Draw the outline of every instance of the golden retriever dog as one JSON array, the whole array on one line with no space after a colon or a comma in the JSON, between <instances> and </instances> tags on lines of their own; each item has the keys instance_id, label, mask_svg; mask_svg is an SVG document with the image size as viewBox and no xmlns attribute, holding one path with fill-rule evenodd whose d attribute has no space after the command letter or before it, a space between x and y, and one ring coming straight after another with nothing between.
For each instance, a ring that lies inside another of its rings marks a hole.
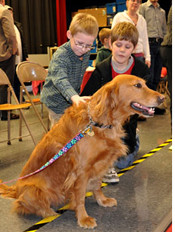
<instances>
[{"instance_id":1,"label":"golden retriever dog","mask_svg":"<svg viewBox=\"0 0 175 232\"><path fill-rule=\"evenodd\" d=\"M68 108L55 126L46 134L35 148L23 169L20 176L24 176L40 168L49 160L63 148L65 144L73 138L89 124L92 128L91 133L88 133L70 149L58 159L49 166L40 172L27 178L19 180L12 186L8 186L4 184L0 184L0 194L4 197L15 198L13 210L20 214L35 214L43 217L47 217L56 214L52 207L58 206L59 204L68 203L70 209L75 211L77 219L78 225L85 228L93 228L97 226L96 220L88 215L85 208L85 197L86 191L92 191L94 197L99 205L105 207L117 206L117 201L113 198L109 198L104 195L101 188L102 178L109 168L118 157L126 154L127 148L120 139L125 136L122 126L130 115L137 114L144 116L149 117L154 115L154 108L164 101L164 96L157 92L152 90L147 87L144 80L132 75L120 75L101 88L85 103L80 103L78 106L74 104Z\"/></svg>"}]
</instances>

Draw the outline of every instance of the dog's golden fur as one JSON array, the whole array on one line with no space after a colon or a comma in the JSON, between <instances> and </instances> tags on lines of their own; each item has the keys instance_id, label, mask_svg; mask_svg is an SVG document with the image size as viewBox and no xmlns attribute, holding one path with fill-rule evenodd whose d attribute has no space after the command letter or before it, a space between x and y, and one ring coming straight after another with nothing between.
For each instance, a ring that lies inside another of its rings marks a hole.
<instances>
[{"instance_id":1,"label":"dog's golden fur","mask_svg":"<svg viewBox=\"0 0 175 232\"><path fill-rule=\"evenodd\" d=\"M96 92L87 103L82 103L78 106L74 105L67 109L57 124L45 135L41 141L35 148L28 161L24 167L20 176L28 174L38 169L50 159L71 139L80 131L84 129L89 123L89 116L94 121L102 125L111 125L113 128L103 128L92 126L94 132L94 136L87 135L83 138L66 153L51 165L37 174L22 180L18 180L16 184L10 187L4 185L0 185L0 194L5 197L16 198L14 205L14 209L17 213L24 214L36 214L45 217L56 214L51 207L56 206L62 203L69 202L70 209L75 210L78 223L81 227L90 228L96 227L96 220L88 215L85 208L85 197L86 191L92 191L95 198L98 204L105 207L111 207L117 205L116 199L108 198L103 195L101 188L101 181L104 174L117 158L125 154L127 150L126 146L122 143L121 138L124 137L122 126L129 116L136 113L143 114L138 112L131 107L131 102L137 102L145 106L155 107L163 101L164 97L159 93L149 89L145 86L145 81L135 76L127 75L120 75Z\"/></svg>"}]
</instances>

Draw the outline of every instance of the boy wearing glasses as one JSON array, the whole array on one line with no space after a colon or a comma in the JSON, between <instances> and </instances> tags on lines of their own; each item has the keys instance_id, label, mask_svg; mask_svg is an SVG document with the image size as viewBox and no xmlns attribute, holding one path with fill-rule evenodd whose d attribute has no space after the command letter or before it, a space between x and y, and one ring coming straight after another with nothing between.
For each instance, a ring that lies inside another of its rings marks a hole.
<instances>
[{"instance_id":1,"label":"boy wearing glasses","mask_svg":"<svg viewBox=\"0 0 175 232\"><path fill-rule=\"evenodd\" d=\"M96 68L85 86L81 94L87 96L91 95L94 93L105 84L115 78L120 74L128 74L135 75L144 79L148 82L151 78L150 70L147 65L138 59L132 54L138 42L138 37L139 35L136 27L132 23L128 22L120 22L113 27L111 31L111 43L112 55L107 58L96 66ZM128 147L128 151L127 156L121 157L119 161L115 163L115 166L119 168L125 168L130 165L131 165L134 160L134 158L138 151L139 147L139 140L138 136L136 132L137 128L137 121L139 115L135 114L125 123L123 127L126 133L126 137L122 140ZM114 168L110 168L108 172L104 177L103 181L109 183L113 183L120 182L116 172Z\"/></svg>"},{"instance_id":2,"label":"boy wearing glasses","mask_svg":"<svg viewBox=\"0 0 175 232\"><path fill-rule=\"evenodd\" d=\"M79 97L80 88L85 71L89 63L90 51L92 48L93 43L97 36L98 32L98 24L96 19L92 15L84 13L77 13L73 18L68 31L67 32L67 36L69 41L60 46L57 50L53 55L49 65L48 71L48 75L45 82L41 95L41 101L47 106L49 114L49 118L51 122L51 127L57 122L64 110L68 107L73 103L78 104L84 101L90 97Z\"/></svg>"}]
</instances>

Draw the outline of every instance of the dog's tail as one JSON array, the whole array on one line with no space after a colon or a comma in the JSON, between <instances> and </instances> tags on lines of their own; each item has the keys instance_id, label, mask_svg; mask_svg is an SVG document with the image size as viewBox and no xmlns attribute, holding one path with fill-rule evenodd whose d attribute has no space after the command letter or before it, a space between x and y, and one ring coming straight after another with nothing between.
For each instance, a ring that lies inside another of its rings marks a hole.
<instances>
[{"instance_id":1,"label":"dog's tail","mask_svg":"<svg viewBox=\"0 0 175 232\"><path fill-rule=\"evenodd\" d=\"M0 196L4 197L5 198L16 198L16 186L15 185L11 186L8 186L4 184L0 184ZM0 180L0 183L2 183L2 180Z\"/></svg>"}]
</instances>

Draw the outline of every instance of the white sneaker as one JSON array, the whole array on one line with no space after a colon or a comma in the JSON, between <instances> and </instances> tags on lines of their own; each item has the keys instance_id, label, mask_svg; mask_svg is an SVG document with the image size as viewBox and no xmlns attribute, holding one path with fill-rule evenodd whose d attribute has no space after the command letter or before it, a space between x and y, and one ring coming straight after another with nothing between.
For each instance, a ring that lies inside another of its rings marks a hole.
<instances>
[{"instance_id":1,"label":"white sneaker","mask_svg":"<svg viewBox=\"0 0 175 232\"><path fill-rule=\"evenodd\" d=\"M118 183L119 182L119 178L116 171L115 172L115 168L109 168L109 169L105 176L104 176L102 181L105 183Z\"/></svg>"}]
</instances>

